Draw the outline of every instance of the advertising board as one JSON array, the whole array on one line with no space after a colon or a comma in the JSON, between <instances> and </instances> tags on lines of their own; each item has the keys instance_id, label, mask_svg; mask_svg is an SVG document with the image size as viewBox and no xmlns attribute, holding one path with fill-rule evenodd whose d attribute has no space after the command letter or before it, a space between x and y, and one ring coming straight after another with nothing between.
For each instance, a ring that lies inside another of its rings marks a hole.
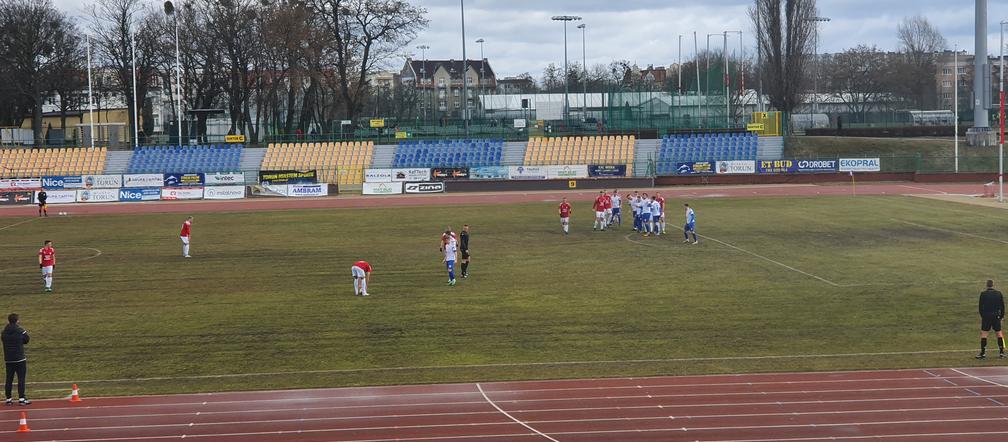
<instances>
[{"instance_id":1,"label":"advertising board","mask_svg":"<svg viewBox=\"0 0 1008 442\"><path fill-rule=\"evenodd\" d=\"M405 193L410 194L437 193L445 192L445 182L418 182L416 183L406 183L404 187Z\"/></svg>"},{"instance_id":2,"label":"advertising board","mask_svg":"<svg viewBox=\"0 0 1008 442\"><path fill-rule=\"evenodd\" d=\"M118 201L123 202L129 202L152 201L160 200L161 194L161 189L158 187L149 187L145 188L125 188L119 189L118 195Z\"/></svg>"},{"instance_id":3,"label":"advertising board","mask_svg":"<svg viewBox=\"0 0 1008 442\"><path fill-rule=\"evenodd\" d=\"M362 193L365 195L386 195L399 194L403 193L403 182L365 182L362 186Z\"/></svg>"},{"instance_id":4,"label":"advertising board","mask_svg":"<svg viewBox=\"0 0 1008 442\"><path fill-rule=\"evenodd\" d=\"M683 162L677 163L676 169L676 173L680 175L714 174L716 171L715 163L710 161L700 161L696 162Z\"/></svg>"},{"instance_id":5,"label":"advertising board","mask_svg":"<svg viewBox=\"0 0 1008 442\"><path fill-rule=\"evenodd\" d=\"M415 181L426 181L430 180L431 174L431 170L428 168L399 168L395 169L392 169L392 181L396 182Z\"/></svg>"},{"instance_id":6,"label":"advertising board","mask_svg":"<svg viewBox=\"0 0 1008 442\"><path fill-rule=\"evenodd\" d=\"M76 175L74 176L46 176L41 179L41 187L47 189L59 190L64 189L77 189L85 187L81 176Z\"/></svg>"},{"instance_id":7,"label":"advertising board","mask_svg":"<svg viewBox=\"0 0 1008 442\"><path fill-rule=\"evenodd\" d=\"M716 164L717 169L716 174L754 174L756 171L756 165L754 161L741 161L737 160L735 161L717 161Z\"/></svg>"},{"instance_id":8,"label":"advertising board","mask_svg":"<svg viewBox=\"0 0 1008 442\"><path fill-rule=\"evenodd\" d=\"M118 189L85 189L83 190L77 190L77 202L91 203L98 202L115 202L119 201L119 196Z\"/></svg>"},{"instance_id":9,"label":"advertising board","mask_svg":"<svg viewBox=\"0 0 1008 442\"><path fill-rule=\"evenodd\" d=\"M205 182L205 175L202 173L168 173L163 175L163 186L166 187L194 186L202 186Z\"/></svg>"},{"instance_id":10,"label":"advertising board","mask_svg":"<svg viewBox=\"0 0 1008 442\"><path fill-rule=\"evenodd\" d=\"M204 183L207 185L223 185L227 186L244 185L245 181L245 177L244 172L217 172L215 173L208 173L204 174Z\"/></svg>"},{"instance_id":11,"label":"advertising board","mask_svg":"<svg viewBox=\"0 0 1008 442\"><path fill-rule=\"evenodd\" d=\"M559 166L546 166L547 179L575 179L586 178L589 176L588 171L588 165L561 165Z\"/></svg>"},{"instance_id":12,"label":"advertising board","mask_svg":"<svg viewBox=\"0 0 1008 442\"><path fill-rule=\"evenodd\" d=\"M123 175L123 187L131 188L144 187L160 187L164 185L164 176L161 174L129 174L127 175Z\"/></svg>"},{"instance_id":13,"label":"advertising board","mask_svg":"<svg viewBox=\"0 0 1008 442\"><path fill-rule=\"evenodd\" d=\"M856 159L844 158L839 159L839 172L878 172L881 170L880 165L880 158L860 158Z\"/></svg>"},{"instance_id":14,"label":"advertising board","mask_svg":"<svg viewBox=\"0 0 1008 442\"><path fill-rule=\"evenodd\" d=\"M204 189L204 199L213 200L224 200L241 199L245 198L245 191L246 189L244 185L237 185L235 186L209 186Z\"/></svg>"},{"instance_id":15,"label":"advertising board","mask_svg":"<svg viewBox=\"0 0 1008 442\"><path fill-rule=\"evenodd\" d=\"M161 200L184 200L203 199L204 189L205 188L192 186L193 187L174 187L161 189Z\"/></svg>"},{"instance_id":16,"label":"advertising board","mask_svg":"<svg viewBox=\"0 0 1008 442\"><path fill-rule=\"evenodd\" d=\"M392 169L365 169L364 181L367 182L373 183L384 182L392 182Z\"/></svg>"},{"instance_id":17,"label":"advertising board","mask_svg":"<svg viewBox=\"0 0 1008 442\"><path fill-rule=\"evenodd\" d=\"M82 175L83 187L87 189L113 189L122 187L122 175Z\"/></svg>"},{"instance_id":18,"label":"advertising board","mask_svg":"<svg viewBox=\"0 0 1008 442\"><path fill-rule=\"evenodd\" d=\"M547 166L509 166L508 171L510 179L515 180L543 180L547 179Z\"/></svg>"}]
</instances>

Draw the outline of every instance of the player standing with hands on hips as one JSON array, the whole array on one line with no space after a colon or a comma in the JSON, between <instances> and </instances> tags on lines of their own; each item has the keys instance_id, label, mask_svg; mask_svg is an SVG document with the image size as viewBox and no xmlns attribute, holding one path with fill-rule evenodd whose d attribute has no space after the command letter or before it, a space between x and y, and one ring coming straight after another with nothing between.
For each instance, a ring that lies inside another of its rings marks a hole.
<instances>
[{"instance_id":1,"label":"player standing with hands on hips","mask_svg":"<svg viewBox=\"0 0 1008 442\"><path fill-rule=\"evenodd\" d=\"M45 292L52 292L53 272L56 260L56 253L52 245L53 244L51 240L44 240L44 246L38 251L39 265L40 269L41 269Z\"/></svg>"},{"instance_id":2,"label":"player standing with hands on hips","mask_svg":"<svg viewBox=\"0 0 1008 442\"><path fill-rule=\"evenodd\" d=\"M189 216L184 222L181 229L180 236L181 241L183 245L182 248L184 258L191 258L189 253L190 241L191 228L193 217Z\"/></svg>"},{"instance_id":3,"label":"player standing with hands on hips","mask_svg":"<svg viewBox=\"0 0 1008 442\"><path fill-rule=\"evenodd\" d=\"M993 280L986 280L986 289L980 294L979 301L979 313L981 317L980 348L980 352L975 359L986 359L986 353L987 337L991 329L997 332L999 351L1000 349L999 358L1005 359L1005 349L1004 336L1002 328L1005 312L1005 306L1003 297L1001 293L993 288Z\"/></svg>"}]
</instances>

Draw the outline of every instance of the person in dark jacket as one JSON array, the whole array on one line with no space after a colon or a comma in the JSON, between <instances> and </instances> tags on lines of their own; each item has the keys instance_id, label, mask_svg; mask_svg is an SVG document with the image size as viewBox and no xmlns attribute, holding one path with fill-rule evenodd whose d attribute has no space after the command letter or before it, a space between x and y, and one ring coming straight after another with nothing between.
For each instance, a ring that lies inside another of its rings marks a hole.
<instances>
[{"instance_id":1,"label":"person in dark jacket","mask_svg":"<svg viewBox=\"0 0 1008 442\"><path fill-rule=\"evenodd\" d=\"M986 285L986 290L980 293L979 302L979 313L981 317L981 333L980 331L981 345L980 352L975 359L985 359L988 332L992 329L997 332L999 351L1000 349L999 358L1005 359L1005 350L1004 335L1002 329L1005 312L1005 305L1002 293L994 289L992 280L987 280Z\"/></svg>"},{"instance_id":2,"label":"person in dark jacket","mask_svg":"<svg viewBox=\"0 0 1008 442\"><path fill-rule=\"evenodd\" d=\"M29 341L30 337L27 331L18 325L19 316L15 313L8 315L8 323L1 335L6 366L6 376L5 389L6 405L12 405L12 386L15 373L18 378L19 405L28 405L32 402L26 398L26 384L27 362L24 347Z\"/></svg>"}]
</instances>

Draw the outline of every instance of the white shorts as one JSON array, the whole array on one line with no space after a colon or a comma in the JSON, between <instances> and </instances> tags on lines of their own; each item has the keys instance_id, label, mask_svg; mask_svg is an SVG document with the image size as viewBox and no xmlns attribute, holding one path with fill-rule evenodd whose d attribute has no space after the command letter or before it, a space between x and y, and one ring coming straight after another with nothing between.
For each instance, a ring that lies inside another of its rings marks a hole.
<instances>
[{"instance_id":1,"label":"white shorts","mask_svg":"<svg viewBox=\"0 0 1008 442\"><path fill-rule=\"evenodd\" d=\"M606 209L605 212L606 216L611 215L612 211L612 209Z\"/></svg>"},{"instance_id":2,"label":"white shorts","mask_svg":"<svg viewBox=\"0 0 1008 442\"><path fill-rule=\"evenodd\" d=\"M569 223L570 218L568 217L561 217L560 219L562 223Z\"/></svg>"},{"instance_id":3,"label":"white shorts","mask_svg":"<svg viewBox=\"0 0 1008 442\"><path fill-rule=\"evenodd\" d=\"M42 267L41 271L43 276L47 275L52 274L53 270L53 266L44 266L46 267Z\"/></svg>"},{"instance_id":4,"label":"white shorts","mask_svg":"<svg viewBox=\"0 0 1008 442\"><path fill-rule=\"evenodd\" d=\"M599 218L603 218L605 214L605 212L603 211L596 211L596 217Z\"/></svg>"},{"instance_id":5,"label":"white shorts","mask_svg":"<svg viewBox=\"0 0 1008 442\"><path fill-rule=\"evenodd\" d=\"M366 276L365 271L361 268L356 266L352 266L351 270L352 274L353 277L358 278L363 278Z\"/></svg>"},{"instance_id":6,"label":"white shorts","mask_svg":"<svg viewBox=\"0 0 1008 442\"><path fill-rule=\"evenodd\" d=\"M180 238L182 242L182 244L187 245L189 245L189 237L185 236L180 236Z\"/></svg>"}]
</instances>

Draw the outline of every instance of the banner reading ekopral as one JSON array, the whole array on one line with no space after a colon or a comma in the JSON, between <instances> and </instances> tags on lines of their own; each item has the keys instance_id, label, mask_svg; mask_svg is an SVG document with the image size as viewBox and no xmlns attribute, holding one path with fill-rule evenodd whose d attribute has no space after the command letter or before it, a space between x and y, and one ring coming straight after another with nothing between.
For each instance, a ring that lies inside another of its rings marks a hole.
<instances>
[{"instance_id":1,"label":"banner reading ekopral","mask_svg":"<svg viewBox=\"0 0 1008 442\"><path fill-rule=\"evenodd\" d=\"M880 158L860 158L856 159L844 158L839 159L839 172L878 172L881 170L880 165Z\"/></svg>"},{"instance_id":2,"label":"banner reading ekopral","mask_svg":"<svg viewBox=\"0 0 1008 442\"><path fill-rule=\"evenodd\" d=\"M748 160L749 161L741 160L735 160L731 161L716 161L717 170L717 174L755 174L756 170L756 165L754 161Z\"/></svg>"},{"instance_id":3,"label":"banner reading ekopral","mask_svg":"<svg viewBox=\"0 0 1008 442\"><path fill-rule=\"evenodd\" d=\"M364 176L364 182L375 183L386 183L392 181L392 169L366 169Z\"/></svg>"},{"instance_id":4,"label":"banner reading ekopral","mask_svg":"<svg viewBox=\"0 0 1008 442\"><path fill-rule=\"evenodd\" d=\"M244 172L218 172L214 173L206 173L204 179L205 185L222 185L227 186L244 185L245 181L245 177Z\"/></svg>"}]
</instances>

